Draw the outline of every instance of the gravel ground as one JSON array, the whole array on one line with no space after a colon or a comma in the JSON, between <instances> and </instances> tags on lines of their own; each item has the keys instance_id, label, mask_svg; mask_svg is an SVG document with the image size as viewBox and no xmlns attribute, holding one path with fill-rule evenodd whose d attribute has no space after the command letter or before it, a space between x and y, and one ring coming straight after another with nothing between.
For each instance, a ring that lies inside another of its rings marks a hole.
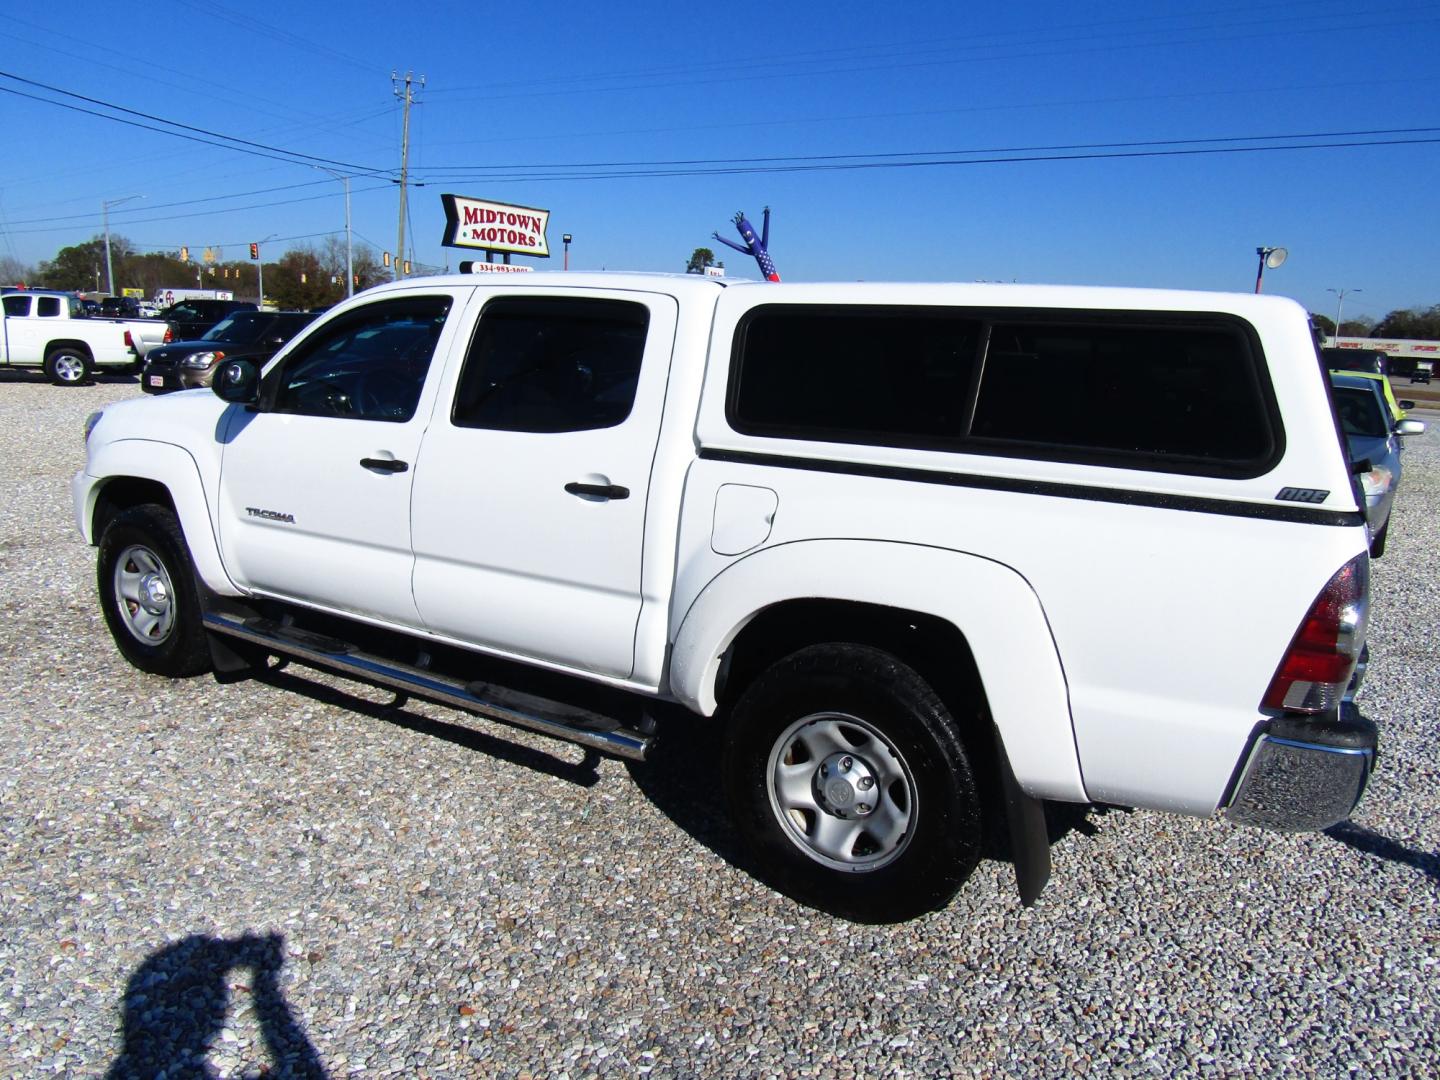
<instances>
[{"instance_id":1,"label":"gravel ground","mask_svg":"<svg viewBox=\"0 0 1440 1080\"><path fill-rule=\"evenodd\" d=\"M103 403L140 393L133 379L68 390L0 373L3 653L7 687L0 718L0 1075L231 1076L777 1076L1300 1075L1433 1076L1440 1072L1440 814L1434 728L1440 691L1431 636L1440 611L1440 428L1412 442L1386 558L1374 566L1373 665L1361 705L1383 728L1384 763L1354 820L1324 834L1284 836L1160 814L1090 813L1054 844L1054 881L1036 908L1019 908L1009 865L987 860L947 911L896 927L857 927L805 909L763 887L730 860L730 835L709 797L704 747L678 742L652 766L628 766L419 704L387 712L384 696L291 668L262 682L168 681L131 670L113 649L94 599L93 554L75 535L66 481L82 462L81 419Z\"/></svg>"}]
</instances>

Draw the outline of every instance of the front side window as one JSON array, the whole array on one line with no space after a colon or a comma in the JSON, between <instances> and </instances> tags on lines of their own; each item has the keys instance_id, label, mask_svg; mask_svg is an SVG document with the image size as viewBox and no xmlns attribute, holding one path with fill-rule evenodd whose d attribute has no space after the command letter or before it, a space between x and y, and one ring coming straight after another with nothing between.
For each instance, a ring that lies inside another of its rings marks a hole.
<instances>
[{"instance_id":1,"label":"front side window","mask_svg":"<svg viewBox=\"0 0 1440 1080\"><path fill-rule=\"evenodd\" d=\"M51 296L42 296L37 298L36 314L41 317L58 317L61 312L61 303L59 297Z\"/></svg>"},{"instance_id":2,"label":"front side window","mask_svg":"<svg viewBox=\"0 0 1440 1080\"><path fill-rule=\"evenodd\" d=\"M439 337L453 301L447 296L393 299L371 303L336 319L298 349L282 367L267 377L267 391L273 395L271 408L276 411L328 417L403 422L413 418Z\"/></svg>"},{"instance_id":3,"label":"front side window","mask_svg":"<svg viewBox=\"0 0 1440 1080\"><path fill-rule=\"evenodd\" d=\"M617 426L629 415L635 396L648 326L648 309L640 303L606 299L545 297L511 298L492 300L483 311L460 377L451 420L458 427L529 432L585 431Z\"/></svg>"}]
</instances>

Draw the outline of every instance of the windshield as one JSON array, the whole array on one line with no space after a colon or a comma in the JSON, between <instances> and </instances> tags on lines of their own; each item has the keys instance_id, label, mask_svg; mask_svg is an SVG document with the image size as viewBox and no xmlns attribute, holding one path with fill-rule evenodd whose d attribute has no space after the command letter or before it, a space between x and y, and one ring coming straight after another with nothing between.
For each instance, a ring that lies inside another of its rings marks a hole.
<instances>
[{"instance_id":1,"label":"windshield","mask_svg":"<svg viewBox=\"0 0 1440 1080\"><path fill-rule=\"evenodd\" d=\"M1334 387L1337 408L1345 435L1352 436L1382 438L1388 435L1388 425L1379 400L1372 391L1340 387Z\"/></svg>"},{"instance_id":2,"label":"windshield","mask_svg":"<svg viewBox=\"0 0 1440 1080\"><path fill-rule=\"evenodd\" d=\"M202 335L202 340L226 342L234 344L252 344L258 337L263 323L252 314L241 313L228 316L212 327Z\"/></svg>"}]
</instances>

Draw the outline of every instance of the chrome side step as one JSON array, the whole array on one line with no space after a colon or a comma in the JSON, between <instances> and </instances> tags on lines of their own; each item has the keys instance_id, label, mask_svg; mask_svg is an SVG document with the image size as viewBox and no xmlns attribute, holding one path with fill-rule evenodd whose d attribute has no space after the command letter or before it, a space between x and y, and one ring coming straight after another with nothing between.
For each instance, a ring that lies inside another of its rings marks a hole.
<instances>
[{"instance_id":1,"label":"chrome side step","mask_svg":"<svg viewBox=\"0 0 1440 1080\"><path fill-rule=\"evenodd\" d=\"M203 617L206 630L255 644L275 653L367 683L381 685L420 698L634 761L643 761L654 742L651 735L622 726L616 719L557 701L478 681L467 682L358 651L349 643L261 618L240 619L208 611Z\"/></svg>"}]
</instances>

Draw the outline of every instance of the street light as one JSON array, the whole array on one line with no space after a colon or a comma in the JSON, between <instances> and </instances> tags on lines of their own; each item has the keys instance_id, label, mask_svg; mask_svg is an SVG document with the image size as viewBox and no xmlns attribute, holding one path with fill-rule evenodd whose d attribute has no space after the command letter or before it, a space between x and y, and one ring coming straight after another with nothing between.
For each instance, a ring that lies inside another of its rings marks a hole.
<instances>
[{"instance_id":1,"label":"street light","mask_svg":"<svg viewBox=\"0 0 1440 1080\"><path fill-rule=\"evenodd\" d=\"M320 166L314 167L341 181L344 185L345 201L346 259L346 297L354 296L354 280L352 260L352 236L351 223L350 176L338 173Z\"/></svg>"},{"instance_id":2,"label":"street light","mask_svg":"<svg viewBox=\"0 0 1440 1080\"><path fill-rule=\"evenodd\" d=\"M1287 249L1280 247L1257 247L1256 252L1260 259L1254 293L1259 294L1262 290L1263 273L1266 268L1275 269L1284 263L1288 255Z\"/></svg>"},{"instance_id":3,"label":"street light","mask_svg":"<svg viewBox=\"0 0 1440 1080\"><path fill-rule=\"evenodd\" d=\"M110 200L102 200L102 215L104 223L106 266L106 278L107 292L114 296L110 235L108 223L108 211L111 206L138 199L145 199L144 195L137 194Z\"/></svg>"},{"instance_id":4,"label":"street light","mask_svg":"<svg viewBox=\"0 0 1440 1080\"><path fill-rule=\"evenodd\" d=\"M572 235L568 233L564 233L562 238L564 247L564 256L563 269L568 271L568 261L569 247L572 240Z\"/></svg>"},{"instance_id":5,"label":"street light","mask_svg":"<svg viewBox=\"0 0 1440 1080\"><path fill-rule=\"evenodd\" d=\"M1343 309L1343 303L1345 296L1349 293L1356 293L1364 291L1360 288L1352 289L1338 289L1330 288L1326 290L1337 294L1337 310L1334 334L1335 344L1338 345L1338 339L1340 335L1341 317L1341 313Z\"/></svg>"}]
</instances>

